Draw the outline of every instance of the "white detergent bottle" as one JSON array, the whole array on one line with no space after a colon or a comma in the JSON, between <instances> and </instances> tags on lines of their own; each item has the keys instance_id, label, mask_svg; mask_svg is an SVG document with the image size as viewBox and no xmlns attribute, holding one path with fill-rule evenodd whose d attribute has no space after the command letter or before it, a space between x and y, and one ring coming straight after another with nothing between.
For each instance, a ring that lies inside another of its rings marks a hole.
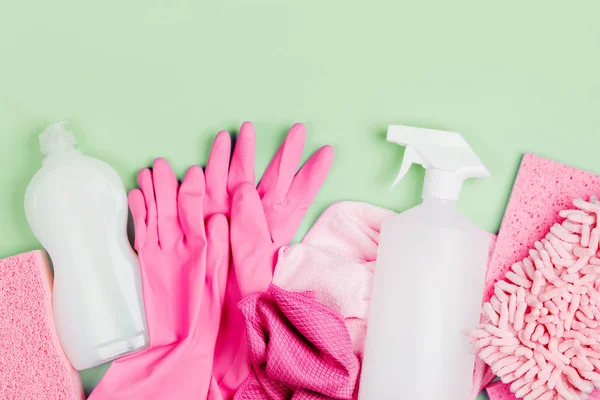
<instances>
[{"instance_id":1,"label":"white detergent bottle","mask_svg":"<svg viewBox=\"0 0 600 400\"><path fill-rule=\"evenodd\" d=\"M471 398L474 358L464 331L478 324L490 238L489 234L476 226L457 209L456 205L463 182L468 178L482 178L491 175L459 133L400 126L389 126L386 140L405 146L406 150L400 172L394 185L402 179L412 164L421 164L426 170L422 204L384 221L381 231L368 327L360 390L360 400L467 400Z\"/></svg>"},{"instance_id":2,"label":"white detergent bottle","mask_svg":"<svg viewBox=\"0 0 600 400\"><path fill-rule=\"evenodd\" d=\"M107 163L86 156L75 148L75 139L62 122L51 125L40 136L40 148L45 157L42 167L31 180L25 195L25 210L28 221L35 235L48 252L52 260L55 274L53 300L54 319L62 346L74 367L79 370L90 368L146 347L149 342L147 333L141 288L141 280L138 260L129 243L126 229L128 209L125 187L117 174Z\"/></svg>"}]
</instances>

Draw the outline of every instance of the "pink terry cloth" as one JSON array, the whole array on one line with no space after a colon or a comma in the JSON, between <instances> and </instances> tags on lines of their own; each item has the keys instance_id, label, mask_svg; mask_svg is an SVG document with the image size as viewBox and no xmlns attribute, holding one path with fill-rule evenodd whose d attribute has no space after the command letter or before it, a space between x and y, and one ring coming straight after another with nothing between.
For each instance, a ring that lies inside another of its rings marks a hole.
<instances>
[{"instance_id":1,"label":"pink terry cloth","mask_svg":"<svg viewBox=\"0 0 600 400\"><path fill-rule=\"evenodd\" d=\"M53 279L48 259L44 251L32 251L0 260L0 400L84 400L85 396L79 374L73 368L62 348L54 324L52 305L52 293Z\"/></svg>"},{"instance_id":2,"label":"pink terry cloth","mask_svg":"<svg viewBox=\"0 0 600 400\"><path fill-rule=\"evenodd\" d=\"M354 202L340 202L332 205L323 213L300 244L281 249L273 283L286 290L297 292L312 291L318 300L334 309L343 317L352 339L354 352L361 358L363 353L372 280L376 262L381 224L387 218L396 213L364 203ZM477 358L474 370L473 387L473 400L495 376L484 362ZM490 252L494 245L496 236L492 235ZM494 283L486 282L486 287Z\"/></svg>"},{"instance_id":3,"label":"pink terry cloth","mask_svg":"<svg viewBox=\"0 0 600 400\"><path fill-rule=\"evenodd\" d=\"M521 164L501 226L496 245L486 274L486 289L483 300L487 303L492 297L495 283L503 278L512 265L528 256L529 249L534 247L534 243L542 238L550 230L551 226L560 220L559 211L570 207L574 198L587 198L592 194L600 194L600 176L584 171L530 153L526 153L523 158ZM590 395L589 399L600 399L600 391L596 390Z\"/></svg>"},{"instance_id":4,"label":"pink terry cloth","mask_svg":"<svg viewBox=\"0 0 600 400\"><path fill-rule=\"evenodd\" d=\"M348 332L341 317L329 307L317 301L312 293L292 293L271 284L267 292L251 294L240 302L239 306L245 318L250 355L254 371L244 382L235 395L235 400L245 400L268 399L272 400L303 399L352 399L361 365L353 350Z\"/></svg>"}]
</instances>

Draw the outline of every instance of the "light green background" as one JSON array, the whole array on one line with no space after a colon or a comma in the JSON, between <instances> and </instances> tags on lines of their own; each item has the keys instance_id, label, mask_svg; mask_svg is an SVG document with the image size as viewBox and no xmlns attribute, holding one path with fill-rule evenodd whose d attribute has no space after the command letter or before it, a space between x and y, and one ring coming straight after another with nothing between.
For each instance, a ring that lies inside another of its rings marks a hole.
<instances>
[{"instance_id":1,"label":"light green background","mask_svg":"<svg viewBox=\"0 0 600 400\"><path fill-rule=\"evenodd\" d=\"M2 257L40 247L27 226L22 206L24 189L41 162L36 136L47 124L69 118L83 151L113 164L130 189L134 186L136 172L160 155L169 158L180 176L191 163L204 163L213 136L220 128L234 131L244 119L254 121L258 132L257 169L261 173L292 122L304 121L309 132L307 152L329 142L337 150L333 170L300 230L302 234L325 207L337 200L361 200L400 211L418 203L423 173L415 167L395 191L389 190L403 151L383 140L387 124L400 123L460 131L493 173L493 178L466 184L459 207L481 227L497 231L521 155L528 150L600 173L600 4L597 0L567 1L373 1L364 2L305 0L301 2L259 1L113 0L4 1L0 2L0 188L0 253ZM82 373L87 390L93 387L104 370L100 368Z\"/></svg>"}]
</instances>

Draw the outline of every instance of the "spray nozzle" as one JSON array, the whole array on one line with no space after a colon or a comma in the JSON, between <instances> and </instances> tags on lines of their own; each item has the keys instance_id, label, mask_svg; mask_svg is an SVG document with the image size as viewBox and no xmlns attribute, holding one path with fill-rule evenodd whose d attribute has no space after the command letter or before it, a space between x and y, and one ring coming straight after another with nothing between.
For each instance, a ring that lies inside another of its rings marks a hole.
<instances>
[{"instance_id":1,"label":"spray nozzle","mask_svg":"<svg viewBox=\"0 0 600 400\"><path fill-rule=\"evenodd\" d=\"M433 197L457 201L463 181L469 178L479 178L491 176L489 172L462 136L459 133L396 125L398 126L388 126L387 141L406 146L406 150L399 173L393 185L394 186L404 177L413 164L421 164L427 171L424 188L423 197Z\"/></svg>"}]
</instances>

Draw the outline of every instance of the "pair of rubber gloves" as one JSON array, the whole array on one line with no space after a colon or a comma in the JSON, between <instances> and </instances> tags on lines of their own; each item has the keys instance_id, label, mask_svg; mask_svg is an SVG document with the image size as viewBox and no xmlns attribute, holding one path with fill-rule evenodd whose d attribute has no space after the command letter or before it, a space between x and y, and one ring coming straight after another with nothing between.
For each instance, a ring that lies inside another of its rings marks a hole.
<instances>
[{"instance_id":1,"label":"pair of rubber gloves","mask_svg":"<svg viewBox=\"0 0 600 400\"><path fill-rule=\"evenodd\" d=\"M266 291L272 279L279 248L290 242L307 210L325 179L333 160L333 149L327 145L312 155L299 171L306 133L302 123L293 126L256 187L254 174L255 134L252 124L246 121L240 129L232 156L231 139L227 132L220 132L215 139L205 171L198 166L190 167L180 185L169 164L163 159L156 160L152 169L142 169L138 175L139 188L129 192L129 202L135 225L135 246L140 259L144 299L151 346L144 351L125 357L114 362L90 397L94 400L152 399L231 399L252 368L247 349L243 317L236 304L248 294Z\"/></svg>"}]
</instances>

